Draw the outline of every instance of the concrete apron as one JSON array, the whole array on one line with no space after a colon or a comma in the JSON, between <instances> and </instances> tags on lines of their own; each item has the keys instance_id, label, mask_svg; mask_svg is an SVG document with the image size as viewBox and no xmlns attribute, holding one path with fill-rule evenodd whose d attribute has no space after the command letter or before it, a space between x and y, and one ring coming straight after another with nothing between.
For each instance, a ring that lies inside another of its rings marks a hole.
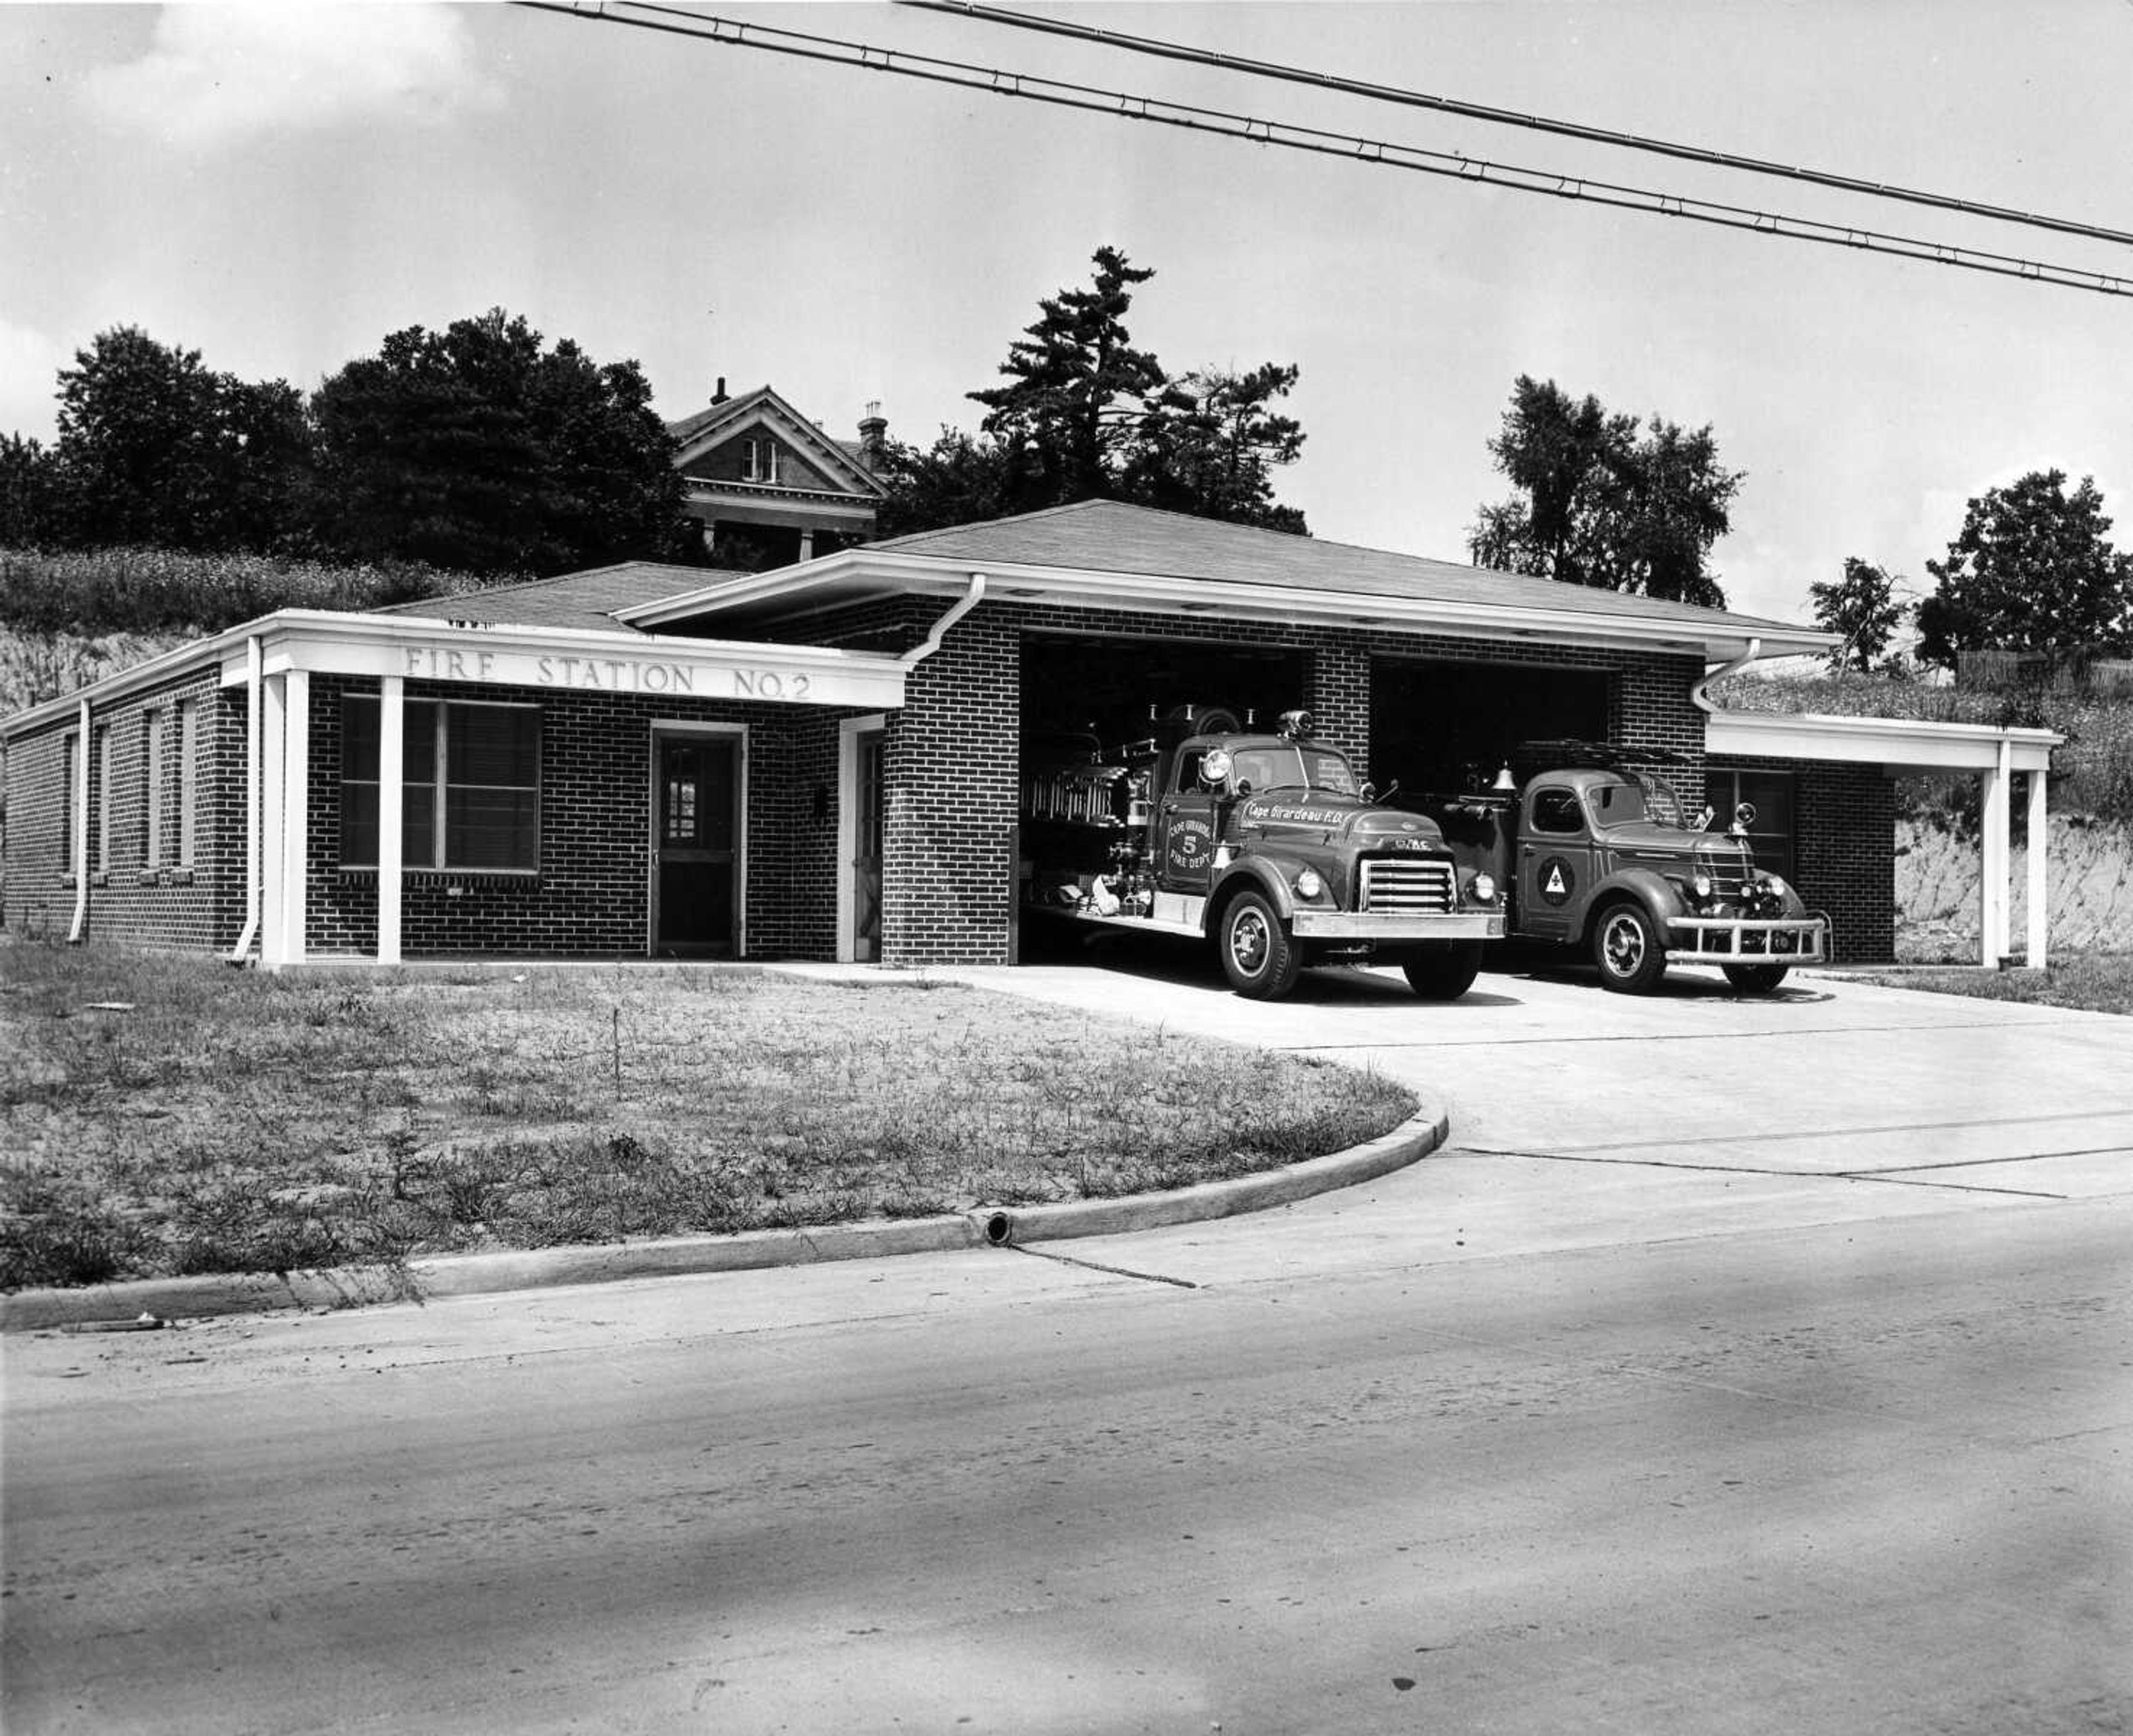
<instances>
[{"instance_id":1,"label":"concrete apron","mask_svg":"<svg viewBox=\"0 0 2133 1736\"><path fill-rule=\"evenodd\" d=\"M1119 1244L1128 1264L1187 1270L1198 1280L1452 1260L2097 1198L2133 1191L2133 1019L1878 987L1832 973L1796 975L1774 997L1737 997L1716 970L1678 969L1649 998L1608 994L1590 973L1484 974L1469 995L1450 1006L1418 1002L1394 971L1307 972L1293 998L1271 1005L1243 1001L1182 955L1174 959L939 972L981 986L1375 1070L1432 1094L1447 1106L1452 1137L1426 1165L1218 1234L1163 1232Z\"/></svg>"}]
</instances>

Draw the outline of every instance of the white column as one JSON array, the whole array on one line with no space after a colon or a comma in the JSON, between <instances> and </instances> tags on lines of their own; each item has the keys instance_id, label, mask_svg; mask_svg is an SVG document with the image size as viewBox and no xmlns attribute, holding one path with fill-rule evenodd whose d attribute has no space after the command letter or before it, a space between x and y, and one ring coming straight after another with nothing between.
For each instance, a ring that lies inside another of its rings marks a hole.
<instances>
[{"instance_id":1,"label":"white column","mask_svg":"<svg viewBox=\"0 0 2133 1736\"><path fill-rule=\"evenodd\" d=\"M2030 969L2044 969L2047 961L2049 920L2047 864L2049 835L2047 812L2047 773L2040 768L2030 772L2026 818L2027 868L2026 873L2027 923L2025 941L2025 963Z\"/></svg>"},{"instance_id":2,"label":"white column","mask_svg":"<svg viewBox=\"0 0 2133 1736\"><path fill-rule=\"evenodd\" d=\"M282 729L281 844L277 878L281 880L282 963L301 964L306 958L308 867L309 719L309 671L292 669L282 678L286 690Z\"/></svg>"},{"instance_id":3,"label":"white column","mask_svg":"<svg viewBox=\"0 0 2133 1736\"><path fill-rule=\"evenodd\" d=\"M2010 803L2004 747L2001 765L1981 772L1981 828L1980 963L1987 968L1996 968L2008 953L2010 863L2009 838Z\"/></svg>"},{"instance_id":4,"label":"white column","mask_svg":"<svg viewBox=\"0 0 2133 1736\"><path fill-rule=\"evenodd\" d=\"M401 962L403 836L403 805L404 679L399 676L383 676L380 695L378 845L377 955L380 963L396 964Z\"/></svg>"},{"instance_id":5,"label":"white column","mask_svg":"<svg viewBox=\"0 0 2133 1736\"><path fill-rule=\"evenodd\" d=\"M282 772L287 704L285 676L276 675L262 680L258 828L259 913L259 963L262 969L275 969L285 962L282 838L285 782Z\"/></svg>"}]
</instances>

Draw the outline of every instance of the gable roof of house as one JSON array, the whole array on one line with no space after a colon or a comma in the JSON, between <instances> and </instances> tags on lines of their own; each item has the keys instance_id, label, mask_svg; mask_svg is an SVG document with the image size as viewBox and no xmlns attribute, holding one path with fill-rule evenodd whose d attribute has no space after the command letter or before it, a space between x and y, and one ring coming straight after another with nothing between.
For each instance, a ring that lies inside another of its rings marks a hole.
<instances>
[{"instance_id":1,"label":"gable roof of house","mask_svg":"<svg viewBox=\"0 0 2133 1736\"><path fill-rule=\"evenodd\" d=\"M884 493L881 484L859 459L857 445L834 439L767 384L725 398L667 426L677 444L676 464L686 473L691 460L739 435L749 426L759 423L769 427L814 463L840 491L874 499Z\"/></svg>"},{"instance_id":2,"label":"gable roof of house","mask_svg":"<svg viewBox=\"0 0 2133 1736\"><path fill-rule=\"evenodd\" d=\"M1088 501L1013 517L913 533L758 575L723 575L690 593L619 611L618 618L646 628L714 615L739 627L896 593L951 594L975 571L989 575L997 594L1176 613L1229 613L1256 618L1396 626L1543 638L1606 638L1697 644L1716 656L1750 639L1763 639L1770 653L1826 649L1829 635L1788 623L1216 521L1111 501Z\"/></svg>"}]
</instances>

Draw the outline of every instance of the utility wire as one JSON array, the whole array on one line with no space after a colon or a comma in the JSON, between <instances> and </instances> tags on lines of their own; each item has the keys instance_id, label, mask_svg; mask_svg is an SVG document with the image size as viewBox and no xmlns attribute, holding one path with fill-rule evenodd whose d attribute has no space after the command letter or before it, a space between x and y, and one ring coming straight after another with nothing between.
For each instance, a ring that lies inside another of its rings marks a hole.
<instances>
[{"instance_id":1,"label":"utility wire","mask_svg":"<svg viewBox=\"0 0 2133 1736\"><path fill-rule=\"evenodd\" d=\"M2111 296L2133 296L2133 279L1963 247L1468 157L1251 117L715 17L643 0L518 0L527 7L904 76L970 89L1466 181L1661 215L1791 239L1810 241Z\"/></svg>"},{"instance_id":2,"label":"utility wire","mask_svg":"<svg viewBox=\"0 0 2133 1736\"><path fill-rule=\"evenodd\" d=\"M1850 192L1896 200L2125 245L2133 245L2133 233L1890 184L1760 159L1347 78L1280 63L1260 61L1168 40L1140 36L982 3L982 0L897 0L901 5L1081 40L1136 52L1278 79L1390 103Z\"/></svg>"}]
</instances>

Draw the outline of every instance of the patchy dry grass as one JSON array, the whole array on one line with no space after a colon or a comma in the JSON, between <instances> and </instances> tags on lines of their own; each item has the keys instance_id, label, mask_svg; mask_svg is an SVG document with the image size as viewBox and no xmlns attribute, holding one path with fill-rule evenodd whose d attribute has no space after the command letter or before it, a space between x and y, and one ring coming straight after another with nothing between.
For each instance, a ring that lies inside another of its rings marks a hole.
<instances>
[{"instance_id":1,"label":"patchy dry grass","mask_svg":"<svg viewBox=\"0 0 2133 1736\"><path fill-rule=\"evenodd\" d=\"M836 986L749 969L547 969L256 974L200 959L15 942L0 952L0 1289L189 1272L290 1271L454 1251L803 1225L1144 1191L1274 1167L1375 1137L1413 1112L1407 1093L1377 1077L916 979Z\"/></svg>"},{"instance_id":2,"label":"patchy dry grass","mask_svg":"<svg viewBox=\"0 0 2133 1736\"><path fill-rule=\"evenodd\" d=\"M2040 970L2021 969L1986 971L1975 966L1856 972L1858 979L1889 986L2123 1015L2133 1014L2133 953L2099 951L2070 955Z\"/></svg>"}]
</instances>

